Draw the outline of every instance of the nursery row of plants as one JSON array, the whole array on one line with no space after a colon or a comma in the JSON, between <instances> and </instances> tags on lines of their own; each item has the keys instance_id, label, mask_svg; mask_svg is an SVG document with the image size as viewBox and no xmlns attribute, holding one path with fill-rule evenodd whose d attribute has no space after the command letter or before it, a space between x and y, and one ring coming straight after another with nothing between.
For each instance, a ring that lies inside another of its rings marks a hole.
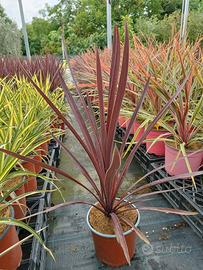
<instances>
[{"instance_id":1,"label":"nursery row of plants","mask_svg":"<svg viewBox=\"0 0 203 270\"><path fill-rule=\"evenodd\" d=\"M37 232L46 245L48 238L48 232L47 228L49 225L49 215L44 211L52 205L52 194L54 191L54 184L53 179L55 176L52 172L48 170L47 173L43 168L40 174L44 174L49 181L43 181L45 180L37 176L37 189L39 193L31 195L26 198L26 204L29 210L29 219L28 217L25 223ZM21 264L18 270L26 270L30 269L34 270L41 269L45 269L46 263L46 249L39 243L38 239L32 236L26 229L27 228L17 227L18 236L20 241L22 241L21 245L22 251L22 259ZM58 166L60 161L59 157L60 153L60 147L58 143L52 138L48 146L48 151L47 156L44 156L44 160L46 160L46 164L53 166ZM62 141L62 135L58 138Z\"/></svg>"},{"instance_id":2,"label":"nursery row of plants","mask_svg":"<svg viewBox=\"0 0 203 270\"><path fill-rule=\"evenodd\" d=\"M41 67L38 60L34 69L26 68L24 64L19 64L20 72L16 72L17 76L10 78L8 73L4 72L4 76L1 80L1 95L2 103L0 112L2 139L0 151L1 155L1 206L2 242L5 237L5 232L12 228L15 233L15 227L4 224L27 226L23 221L26 210L25 202L19 200L35 193L36 186L32 185L42 168L49 170L63 176L88 192L94 200L77 200L65 202L46 209L45 213L74 204L83 204L91 206L86 216L87 225L92 233L97 258L108 265L117 267L125 264L129 264L135 252L135 236L139 237L149 245L150 241L139 228L140 216L146 211L155 211L193 217L197 212L180 209L161 208L146 205L150 197L157 193L152 187L179 179L189 178L196 189L196 177L203 173L200 169L203 160L202 141L202 113L203 94L202 81L202 53L198 42L193 46L186 44L180 44L177 36L171 43L155 46L149 42L145 47L135 36L134 41L134 49L130 49L128 30L126 26L124 46L121 46L118 28L115 27L112 54L109 50L90 52L77 57L70 61L70 69L72 73L74 84L74 88L70 91L63 77L62 70L58 68L48 77L41 75L50 73L37 72ZM147 151L158 156L165 155L165 167L169 174L148 183L142 181L147 177L161 168L151 169L148 173L136 181L125 191L121 188L130 165L135 155L143 144L146 144ZM47 143L52 137L60 144L66 155L74 161L86 180L77 179L68 172L41 161L47 149ZM59 141L58 137L65 125L88 156L96 173L96 178L85 167L79 157L79 153L73 153L65 143ZM21 256L20 245L14 248L16 260L10 259L4 254L0 258L0 265L6 264L5 268L15 269L19 265ZM119 142L115 142L118 122L126 131ZM26 227L41 243L48 251L52 254L44 245L38 234L29 227ZM70 108L73 121L66 116L67 108ZM15 219L11 218L10 205L14 208ZM57 77L59 81L53 89L51 86ZM41 174L38 176L47 181L52 181ZM17 193L23 188L27 188L26 192ZM17 217L17 209L21 215ZM172 191L170 189L159 193ZM33 63L25 62L29 66ZM69 63L65 50L66 59Z\"/></svg>"},{"instance_id":3,"label":"nursery row of plants","mask_svg":"<svg viewBox=\"0 0 203 270\"><path fill-rule=\"evenodd\" d=\"M53 73L62 68L58 61L52 57L47 56L46 58L40 58L34 59L30 62L25 60L11 59L1 59L0 70L1 68L0 83L0 143L1 149L10 151L25 156L31 160L23 161L13 156L0 152L0 234L0 269L15 269L21 264L22 256L22 250L19 241L19 237L17 227L27 230L30 233L46 248L39 233L29 225L32 211L31 199L40 194L44 194L49 190L43 189L43 182L51 183L56 180L45 173L41 173L43 169L40 163L47 165L48 145L53 136L59 137L63 132L63 126L61 122L55 115L48 105L35 89L35 84L41 88L43 92L51 99L53 103L65 113L64 106L64 95L62 91L59 87L59 83ZM41 191L38 190L39 182L41 182ZM20 239L22 244L25 239ZM32 162L32 160L38 162L37 164ZM28 80L29 75L32 82Z\"/></svg>"},{"instance_id":4,"label":"nursery row of plants","mask_svg":"<svg viewBox=\"0 0 203 270\"><path fill-rule=\"evenodd\" d=\"M177 35L169 44L154 45L149 39L146 46L142 44L138 38L134 35L134 47L130 51L129 67L127 87L120 115L118 120L119 124L122 128L127 128L129 124L130 118L137 105L146 81L150 78L147 97L144 101L130 132L134 136L127 150L129 150L133 143L140 139L145 129L148 127L152 120L172 97L181 83L185 82L183 89L176 100L173 101L169 109L159 120L147 136L145 141L147 152L159 156L165 156L165 169L171 175L175 175L198 170L203 162L203 85L202 50L200 46L201 39L193 45L187 43L181 44ZM95 107L97 107L99 103L96 86L96 74L95 55L94 51L90 51L77 57L72 60L74 74L79 82L79 86L83 88L83 92L89 94ZM106 98L108 95L108 86L110 79L110 54L108 50L104 50L101 54L101 64L104 76L104 83ZM194 179L192 184L196 185Z\"/></svg>"}]
</instances>

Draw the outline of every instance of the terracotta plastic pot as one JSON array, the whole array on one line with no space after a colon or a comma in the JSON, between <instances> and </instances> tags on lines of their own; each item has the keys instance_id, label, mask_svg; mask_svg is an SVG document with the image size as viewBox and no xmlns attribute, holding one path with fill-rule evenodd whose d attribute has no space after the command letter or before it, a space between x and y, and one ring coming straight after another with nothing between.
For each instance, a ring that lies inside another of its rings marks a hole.
<instances>
[{"instance_id":1,"label":"terracotta plastic pot","mask_svg":"<svg viewBox=\"0 0 203 270\"><path fill-rule=\"evenodd\" d=\"M20 219L26 216L27 208L26 203L26 199L25 197L23 198L12 204L12 205L14 209L14 213L15 219ZM22 186L15 191L16 195L19 196L25 193L25 189L23 184Z\"/></svg>"},{"instance_id":2,"label":"terracotta plastic pot","mask_svg":"<svg viewBox=\"0 0 203 270\"><path fill-rule=\"evenodd\" d=\"M166 143L165 144L165 169L169 175L177 175L181 174L188 173L188 169L184 158L183 157L182 153L180 153L179 158L176 162L179 150L175 149L174 147L170 146ZM198 170L201 165L203 158L203 150L201 151L197 152L187 152L188 156L187 156L192 170L193 172ZM176 161L175 165L174 166L173 162Z\"/></svg>"},{"instance_id":3,"label":"terracotta plastic pot","mask_svg":"<svg viewBox=\"0 0 203 270\"><path fill-rule=\"evenodd\" d=\"M36 149L40 150L40 152L42 156L46 156L48 153L48 142L46 142L42 144Z\"/></svg>"},{"instance_id":4,"label":"terracotta plastic pot","mask_svg":"<svg viewBox=\"0 0 203 270\"><path fill-rule=\"evenodd\" d=\"M25 217L27 210L26 202L26 198L24 197L13 203L12 204L13 210L14 208L14 213L15 219L20 219L24 217ZM25 191L24 185L23 185L16 190L15 191L16 196L24 195ZM20 177L16 177L11 179L10 180L17 183L20 183ZM7 202L8 201L12 199L12 197L11 195L6 198ZM12 186L15 187L15 186L16 185Z\"/></svg>"},{"instance_id":5,"label":"terracotta plastic pot","mask_svg":"<svg viewBox=\"0 0 203 270\"><path fill-rule=\"evenodd\" d=\"M157 141L156 144L155 142L151 148L150 147L152 144L152 142L146 142L146 148L148 153L157 155L158 156L164 156L165 154L165 145L164 141ZM147 135L146 139L155 139L161 135L168 134L168 132L167 131L157 130L153 130ZM161 137L162 138L166 137L168 135Z\"/></svg>"},{"instance_id":6,"label":"terracotta plastic pot","mask_svg":"<svg viewBox=\"0 0 203 270\"><path fill-rule=\"evenodd\" d=\"M36 174L38 174L42 171L42 167L39 165L35 164L34 163L35 169ZM42 157L40 155L36 155L32 158L35 160L41 162L42 161Z\"/></svg>"},{"instance_id":7,"label":"terracotta plastic pot","mask_svg":"<svg viewBox=\"0 0 203 270\"><path fill-rule=\"evenodd\" d=\"M37 187L37 183L36 178L35 176L27 176L27 183L24 184L25 192L29 192L36 191ZM23 168L24 168L28 171L35 173L35 168L34 164L33 164L30 162L23 162L22 164Z\"/></svg>"},{"instance_id":8,"label":"terracotta plastic pot","mask_svg":"<svg viewBox=\"0 0 203 270\"><path fill-rule=\"evenodd\" d=\"M123 128L126 128L129 121L129 118L128 118L124 116L119 116L118 121L119 122L119 126Z\"/></svg>"},{"instance_id":9,"label":"terracotta plastic pot","mask_svg":"<svg viewBox=\"0 0 203 270\"><path fill-rule=\"evenodd\" d=\"M20 266L22 258L22 250L20 244L12 249L7 253L4 255L0 257L0 269L5 270L15 270ZM12 226L8 225L0 236L0 253L4 251L11 246L19 242L19 241L15 226Z\"/></svg>"},{"instance_id":10,"label":"terracotta plastic pot","mask_svg":"<svg viewBox=\"0 0 203 270\"><path fill-rule=\"evenodd\" d=\"M88 226L92 233L94 244L97 258L104 263L112 267L117 267L128 264L127 263L127 262L122 249L120 245L117 241L115 235L104 234L96 231L91 225L89 222L89 215L92 208L92 206L88 211L86 220L88 225ZM136 234L131 228L130 230L124 233L128 248L130 258L131 260L135 253L136 243ZM138 210L137 209L138 217L135 225L136 227L139 225L140 219L140 215Z\"/></svg>"}]
</instances>

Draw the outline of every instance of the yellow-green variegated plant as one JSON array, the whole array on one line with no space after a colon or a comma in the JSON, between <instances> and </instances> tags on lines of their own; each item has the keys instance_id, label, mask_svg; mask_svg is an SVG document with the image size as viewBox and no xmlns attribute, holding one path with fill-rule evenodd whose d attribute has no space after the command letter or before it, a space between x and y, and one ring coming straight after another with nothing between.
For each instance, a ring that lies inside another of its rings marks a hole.
<instances>
[{"instance_id":1,"label":"yellow-green variegated plant","mask_svg":"<svg viewBox=\"0 0 203 270\"><path fill-rule=\"evenodd\" d=\"M44 100L36 91L31 84L23 78L21 79L14 78L10 80L1 79L0 84L0 144L2 148L22 154L25 156L35 154L37 148L42 144L50 140L53 132L55 136L61 135L62 131L56 128L50 128L53 120L53 113L52 111ZM0 211L13 204L16 203L21 207L21 201L24 197L38 193L38 191L26 192L25 194L17 195L16 191L26 183L24 176L29 175L35 176L35 173L27 171L21 166L21 161L13 157L6 155L1 152L0 155ZM34 76L33 80L42 88L45 93L59 109L63 109L64 103L63 92L59 89L56 91L51 93L49 90L50 85L48 79L46 84L40 83ZM0 217L0 224L14 224L25 228L30 232L44 245L39 235L23 222L19 220L11 220L7 217ZM50 181L44 175L39 176L45 180ZM40 192L46 192L44 189Z\"/></svg>"}]
</instances>

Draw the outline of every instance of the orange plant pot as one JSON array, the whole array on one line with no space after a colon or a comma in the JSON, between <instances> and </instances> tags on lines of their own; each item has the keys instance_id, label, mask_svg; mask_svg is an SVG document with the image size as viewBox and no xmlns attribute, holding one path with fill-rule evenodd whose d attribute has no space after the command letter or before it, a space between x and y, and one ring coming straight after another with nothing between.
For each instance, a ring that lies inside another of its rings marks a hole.
<instances>
[{"instance_id":1,"label":"orange plant pot","mask_svg":"<svg viewBox=\"0 0 203 270\"><path fill-rule=\"evenodd\" d=\"M153 144L153 142L146 142L146 148L148 153L157 155L158 156L165 156L165 145L164 141L157 141L157 142ZM167 137L169 135L167 131L159 130L154 130L150 131L146 138L147 139L155 139L161 135L163 135L162 139Z\"/></svg>"},{"instance_id":2,"label":"orange plant pot","mask_svg":"<svg viewBox=\"0 0 203 270\"><path fill-rule=\"evenodd\" d=\"M0 258L0 269L7 270L15 270L20 266L22 258L22 250L20 245L18 245L12 249L8 252L2 256ZM0 253L4 251L10 247L11 246L19 242L19 239L16 230L15 226L7 226L6 228L0 236Z\"/></svg>"},{"instance_id":3,"label":"orange plant pot","mask_svg":"<svg viewBox=\"0 0 203 270\"><path fill-rule=\"evenodd\" d=\"M42 156L44 156L48 154L48 142L46 142L42 144L38 147L37 148L38 151L39 149L39 153L40 152Z\"/></svg>"},{"instance_id":4,"label":"orange plant pot","mask_svg":"<svg viewBox=\"0 0 203 270\"><path fill-rule=\"evenodd\" d=\"M12 205L14 209L14 215L15 219L20 219L26 216L27 208L26 203L26 199L25 197L23 198L12 204ZM25 193L25 189L23 184L19 189L15 191L16 195L19 196Z\"/></svg>"},{"instance_id":5,"label":"orange plant pot","mask_svg":"<svg viewBox=\"0 0 203 270\"><path fill-rule=\"evenodd\" d=\"M128 264L123 251L120 245L117 241L115 235L104 234L96 231L91 225L89 222L89 214L92 208L91 206L87 214L87 221L86 219L89 229L91 230L97 258L102 262L106 264L111 267L119 267ZM136 247L136 234L132 229L124 233L126 241L128 248L130 259L134 256ZM140 219L140 215L138 211L138 217L137 221L135 225L137 227L139 223Z\"/></svg>"},{"instance_id":6,"label":"orange plant pot","mask_svg":"<svg viewBox=\"0 0 203 270\"><path fill-rule=\"evenodd\" d=\"M29 192L36 191L37 187L37 183L36 178L35 176L27 176L27 183L24 184L25 192ZM31 172L35 173L35 168L34 164L33 164L30 162L24 162L23 164L22 162L22 167Z\"/></svg>"},{"instance_id":7,"label":"orange plant pot","mask_svg":"<svg viewBox=\"0 0 203 270\"><path fill-rule=\"evenodd\" d=\"M48 153L48 142L46 142L41 145L42 149L42 153L43 151L46 156Z\"/></svg>"},{"instance_id":8,"label":"orange plant pot","mask_svg":"<svg viewBox=\"0 0 203 270\"><path fill-rule=\"evenodd\" d=\"M38 174L42 171L42 167L40 165L34 164L35 169L35 173ZM41 155L36 155L32 158L35 160L41 162L42 160L42 159Z\"/></svg>"}]
</instances>

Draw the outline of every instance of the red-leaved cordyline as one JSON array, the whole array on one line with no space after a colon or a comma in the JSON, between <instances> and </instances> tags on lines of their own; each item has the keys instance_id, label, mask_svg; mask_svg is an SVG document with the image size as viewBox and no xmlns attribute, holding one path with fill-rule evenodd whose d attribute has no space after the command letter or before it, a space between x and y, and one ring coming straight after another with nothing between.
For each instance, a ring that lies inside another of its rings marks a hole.
<instances>
[{"instance_id":1,"label":"red-leaved cordyline","mask_svg":"<svg viewBox=\"0 0 203 270\"><path fill-rule=\"evenodd\" d=\"M186 75L182 83L178 85L175 93L158 113L148 126L141 138L133 147L127 158L121 166L121 161L130 132L132 126L142 105L148 90L149 80L147 81L130 121L119 150L114 140L118 119L124 96L128 77L129 53L129 40L128 31L126 25L125 38L121 68L119 71L120 55L120 44L118 28L115 26L110 75L108 102L108 107L105 111L104 100L104 94L102 76L102 71L98 49L96 53L97 87L99 106L99 125L97 122L95 116L89 97L83 96L75 80L75 85L77 94L77 98L73 97L61 75L61 84L75 120L80 128L80 134L75 128L68 119L57 108L30 77L30 81L35 87L38 92L46 101L71 132L87 154L98 176L99 181L95 181L77 157L77 153L73 153L61 142L56 138L67 155L73 159L91 186L91 188L84 184L78 179L76 179L68 173L60 169L15 153L9 151L2 148L0 150L17 158L37 164L49 170L51 170L67 178L67 181L71 181L79 185L90 193L99 204L99 206L87 201L72 201L59 204L44 211L49 212L61 207L73 204L87 204L95 207L111 219L117 239L121 246L125 255L127 261L130 265L130 260L128 250L121 223L125 223L131 226L138 236L147 243L149 242L145 235L128 220L124 219L120 220L117 214L121 211L123 206L132 205L136 205L136 201L145 200L152 195L162 192L150 192L142 194L137 194L138 192L143 191L153 186L180 178L201 175L202 171L176 176L166 177L148 184L140 185L140 181L145 177L138 181L118 198L118 192L124 180L130 164L137 150L150 131L163 114L167 111L174 99L176 99L184 87L190 75ZM151 207L137 207L141 211L157 211L182 215L193 215L197 213L175 209ZM131 194L135 194L131 201L125 201ZM80 101L80 108L77 106Z\"/></svg>"}]
</instances>

